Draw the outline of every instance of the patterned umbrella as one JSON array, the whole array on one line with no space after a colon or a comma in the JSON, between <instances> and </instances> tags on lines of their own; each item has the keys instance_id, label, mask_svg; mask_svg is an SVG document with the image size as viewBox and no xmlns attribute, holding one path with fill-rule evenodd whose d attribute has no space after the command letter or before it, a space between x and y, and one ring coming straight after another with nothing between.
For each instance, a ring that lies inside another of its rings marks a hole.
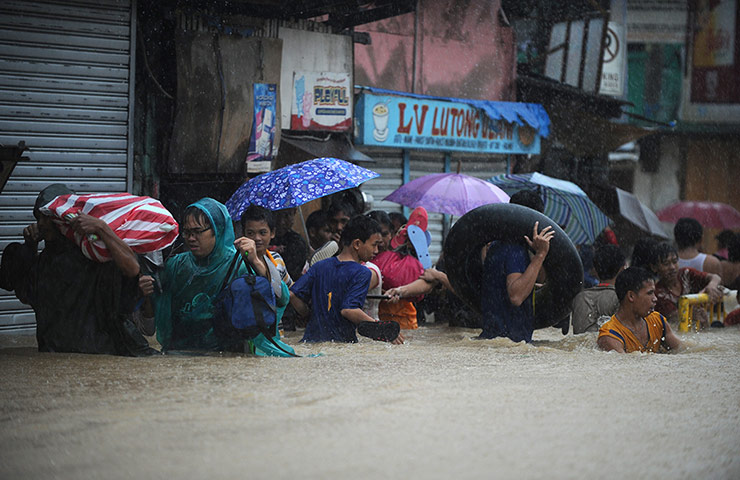
<instances>
[{"instance_id":1,"label":"patterned umbrella","mask_svg":"<svg viewBox=\"0 0 740 480\"><path fill-rule=\"evenodd\" d=\"M456 173L441 173L427 175L417 178L403 185L383 199L413 208L421 206L429 211L459 216L463 215L469 211L480 206L493 203L505 203L509 202L509 196L502 190L489 182L467 175Z\"/></svg>"},{"instance_id":2,"label":"patterned umbrella","mask_svg":"<svg viewBox=\"0 0 740 480\"><path fill-rule=\"evenodd\" d=\"M81 213L98 218L106 222L117 236L130 246L134 252L142 254L161 250L174 243L178 235L178 225L169 211L155 198L135 196L128 193L97 193L83 195L69 194L57 196L50 202L40 208L41 212L53 217L61 232L80 246L84 255L93 261L104 262L111 260L111 256L104 242L93 235L85 236L75 232L67 224L68 220Z\"/></svg>"},{"instance_id":3,"label":"patterned umbrella","mask_svg":"<svg viewBox=\"0 0 740 480\"><path fill-rule=\"evenodd\" d=\"M610 223L610 219L591 201L583 190L574 183L534 172L525 174L506 174L492 177L489 181L498 186L511 195L517 191L530 190L538 192L542 197L545 207L544 214L560 225L575 245L593 243L596 238Z\"/></svg>"},{"instance_id":4,"label":"patterned umbrella","mask_svg":"<svg viewBox=\"0 0 740 480\"><path fill-rule=\"evenodd\" d=\"M657 212L657 215L660 220L666 222L676 223L679 218L686 217L694 218L706 228L725 229L733 229L740 228L740 212L728 204L719 202L699 201L685 201L675 203Z\"/></svg>"},{"instance_id":5,"label":"patterned umbrella","mask_svg":"<svg viewBox=\"0 0 740 480\"><path fill-rule=\"evenodd\" d=\"M258 176L244 183L225 204L234 221L239 220L244 210L252 203L272 210L277 210L299 206L310 201L357 186L368 180L378 177L380 174L340 159L323 157L284 167Z\"/></svg>"}]
</instances>

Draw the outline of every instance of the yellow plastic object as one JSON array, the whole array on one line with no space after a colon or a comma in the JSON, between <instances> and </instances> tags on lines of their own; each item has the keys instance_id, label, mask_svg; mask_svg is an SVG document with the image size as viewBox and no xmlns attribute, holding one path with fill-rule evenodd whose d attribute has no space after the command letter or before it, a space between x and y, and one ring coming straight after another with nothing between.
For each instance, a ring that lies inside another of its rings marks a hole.
<instances>
[{"instance_id":1,"label":"yellow plastic object","mask_svg":"<svg viewBox=\"0 0 740 480\"><path fill-rule=\"evenodd\" d=\"M700 294L690 294L679 297L678 306L679 331L684 332L689 332L693 326L697 332L699 329L699 322L693 322L693 313L694 309L697 305L706 308L709 316L709 324L715 321L723 322L726 315L724 301L730 298L730 294L726 294L721 300L715 303L710 302L708 294L702 293Z\"/></svg>"}]
</instances>

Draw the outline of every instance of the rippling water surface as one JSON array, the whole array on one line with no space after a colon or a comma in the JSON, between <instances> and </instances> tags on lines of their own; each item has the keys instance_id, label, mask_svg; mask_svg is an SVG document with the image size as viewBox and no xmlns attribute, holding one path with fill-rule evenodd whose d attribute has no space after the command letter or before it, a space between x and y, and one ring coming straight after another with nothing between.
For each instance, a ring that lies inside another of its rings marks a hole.
<instances>
[{"instance_id":1,"label":"rippling water surface","mask_svg":"<svg viewBox=\"0 0 740 480\"><path fill-rule=\"evenodd\" d=\"M553 329L537 331L531 346L502 339L476 340L477 331L430 326L408 333L406 345L395 346L363 339L357 344L299 344L300 332L288 332L287 339L301 355L322 354L308 359L261 358L232 355L173 355L145 358L36 353L33 337L0 336L0 478L139 479L262 478L318 479L333 478L740 478L740 329L735 327L681 335L688 349L673 355L603 353L595 349L595 335L565 336Z\"/></svg>"}]
</instances>

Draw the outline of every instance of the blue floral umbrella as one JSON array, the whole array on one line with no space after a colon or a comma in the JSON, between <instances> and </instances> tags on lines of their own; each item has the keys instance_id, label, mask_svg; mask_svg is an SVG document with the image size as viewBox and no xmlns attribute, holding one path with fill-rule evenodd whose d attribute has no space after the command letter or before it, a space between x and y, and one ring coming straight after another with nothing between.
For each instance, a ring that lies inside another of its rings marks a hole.
<instances>
[{"instance_id":1,"label":"blue floral umbrella","mask_svg":"<svg viewBox=\"0 0 740 480\"><path fill-rule=\"evenodd\" d=\"M277 210L295 207L316 199L358 186L366 181L380 176L380 174L337 158L323 157L287 166L258 176L244 183L225 204L233 220L238 221L244 211L251 203L272 210Z\"/></svg>"}]
</instances>

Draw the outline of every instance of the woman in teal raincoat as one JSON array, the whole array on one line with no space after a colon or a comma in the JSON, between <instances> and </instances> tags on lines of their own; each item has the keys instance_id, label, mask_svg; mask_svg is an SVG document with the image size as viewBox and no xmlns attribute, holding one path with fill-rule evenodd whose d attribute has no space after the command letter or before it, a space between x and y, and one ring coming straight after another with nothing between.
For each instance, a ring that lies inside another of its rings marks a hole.
<instances>
[{"instance_id":1,"label":"woman in teal raincoat","mask_svg":"<svg viewBox=\"0 0 740 480\"><path fill-rule=\"evenodd\" d=\"M156 316L157 338L164 350L198 349L215 350L220 346L212 328L213 302L220 291L236 253L234 228L229 214L224 205L211 198L204 198L187 207L180 230L183 239L189 251L176 255L168 260L162 278L162 291L156 300ZM287 296L283 295L278 304L278 318L281 317L287 302ZM244 262L239 262L238 273L232 273L232 278L248 273ZM287 291L287 287L283 286L283 292Z\"/></svg>"}]
</instances>

